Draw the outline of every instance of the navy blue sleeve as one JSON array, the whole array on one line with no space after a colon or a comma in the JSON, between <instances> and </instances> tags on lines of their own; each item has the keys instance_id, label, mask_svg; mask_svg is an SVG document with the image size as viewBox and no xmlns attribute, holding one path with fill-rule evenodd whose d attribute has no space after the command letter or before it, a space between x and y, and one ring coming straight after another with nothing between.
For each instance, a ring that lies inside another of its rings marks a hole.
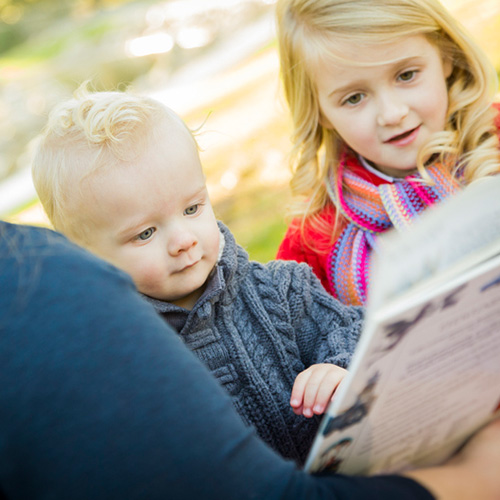
<instances>
[{"instance_id":1,"label":"navy blue sleeve","mask_svg":"<svg viewBox=\"0 0 500 500\"><path fill-rule=\"evenodd\" d=\"M296 499L428 499L432 497L415 482L401 477L361 478L309 476L268 449L237 416L229 399L207 370L188 350L177 336L138 295L127 276L54 235L33 230L20 236L12 226L0 230L0 491L8 499L142 499Z\"/></svg>"}]
</instances>

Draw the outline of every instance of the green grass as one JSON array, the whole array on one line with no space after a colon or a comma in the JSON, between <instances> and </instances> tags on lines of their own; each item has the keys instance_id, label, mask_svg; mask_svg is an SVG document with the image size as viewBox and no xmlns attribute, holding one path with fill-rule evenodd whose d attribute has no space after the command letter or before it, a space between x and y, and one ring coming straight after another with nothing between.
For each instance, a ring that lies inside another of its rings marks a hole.
<instances>
[{"instance_id":1,"label":"green grass","mask_svg":"<svg viewBox=\"0 0 500 500\"><path fill-rule=\"evenodd\" d=\"M80 44L89 43L97 44L101 38L115 28L107 19L98 17L91 23L82 25L62 30L57 34L53 34L50 38L34 36L6 53L0 58L0 65L5 66L28 67L35 64L49 62L64 52L70 47Z\"/></svg>"}]
</instances>

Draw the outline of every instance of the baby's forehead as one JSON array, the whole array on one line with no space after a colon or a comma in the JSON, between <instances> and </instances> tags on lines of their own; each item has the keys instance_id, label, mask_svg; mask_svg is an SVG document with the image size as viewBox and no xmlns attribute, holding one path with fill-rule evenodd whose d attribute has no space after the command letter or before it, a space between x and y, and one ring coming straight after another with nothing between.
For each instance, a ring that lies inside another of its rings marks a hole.
<instances>
[{"instance_id":1,"label":"baby's forehead","mask_svg":"<svg viewBox=\"0 0 500 500\"><path fill-rule=\"evenodd\" d=\"M136 158L148 153L152 149L156 148L161 144L169 145L170 151L180 147L186 151L192 149L198 151L198 146L193 135L185 123L175 112L163 105L159 105L149 116L147 120L137 125L128 136L115 147L111 144L111 151L118 160L122 160L126 162L132 161Z\"/></svg>"},{"instance_id":2,"label":"baby's forehead","mask_svg":"<svg viewBox=\"0 0 500 500\"><path fill-rule=\"evenodd\" d=\"M183 137L189 137L192 142L196 145L196 140L195 140L192 132L182 118L178 115L171 109L166 106L164 106L161 113L159 123L165 127L165 130L173 134L178 134ZM153 122L152 127L156 126Z\"/></svg>"}]
</instances>

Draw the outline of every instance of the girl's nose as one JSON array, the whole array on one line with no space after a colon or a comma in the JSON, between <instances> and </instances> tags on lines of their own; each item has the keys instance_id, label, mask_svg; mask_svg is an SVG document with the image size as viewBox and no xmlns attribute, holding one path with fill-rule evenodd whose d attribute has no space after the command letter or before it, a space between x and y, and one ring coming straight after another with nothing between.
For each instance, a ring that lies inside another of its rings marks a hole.
<instances>
[{"instance_id":1,"label":"girl's nose","mask_svg":"<svg viewBox=\"0 0 500 500\"><path fill-rule=\"evenodd\" d=\"M195 235L190 231L184 228L177 228L173 230L169 236L167 247L169 254L173 256L177 256L187 251L193 247L197 244L197 239Z\"/></svg>"},{"instance_id":2,"label":"girl's nose","mask_svg":"<svg viewBox=\"0 0 500 500\"><path fill-rule=\"evenodd\" d=\"M379 108L377 118L377 122L379 126L392 126L399 125L404 118L409 114L409 106L403 101L397 98L397 96L393 94L389 94L382 97L379 101Z\"/></svg>"}]
</instances>

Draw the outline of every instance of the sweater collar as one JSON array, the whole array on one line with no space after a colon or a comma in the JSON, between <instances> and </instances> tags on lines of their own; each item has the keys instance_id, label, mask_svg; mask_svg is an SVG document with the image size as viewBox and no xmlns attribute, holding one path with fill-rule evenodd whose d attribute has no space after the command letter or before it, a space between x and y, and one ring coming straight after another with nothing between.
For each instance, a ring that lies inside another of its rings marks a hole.
<instances>
[{"instance_id":1,"label":"sweater collar","mask_svg":"<svg viewBox=\"0 0 500 500\"><path fill-rule=\"evenodd\" d=\"M367 170L376 176L383 180L387 182L392 183L403 180L405 179L401 179L395 178L386 174L385 174L374 167L363 157L359 155L358 154L358 158L361 165Z\"/></svg>"}]
</instances>

